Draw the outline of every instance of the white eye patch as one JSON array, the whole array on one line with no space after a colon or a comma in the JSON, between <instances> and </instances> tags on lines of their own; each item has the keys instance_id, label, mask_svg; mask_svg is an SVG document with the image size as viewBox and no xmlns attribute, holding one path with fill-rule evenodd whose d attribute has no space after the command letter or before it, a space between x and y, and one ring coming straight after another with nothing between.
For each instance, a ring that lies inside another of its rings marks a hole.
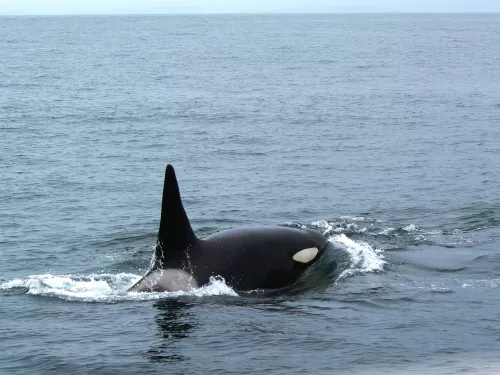
<instances>
[{"instance_id":1,"label":"white eye patch","mask_svg":"<svg viewBox=\"0 0 500 375\"><path fill-rule=\"evenodd\" d=\"M318 248L314 247L315 248L309 248L302 250L298 252L293 256L293 260L297 262L304 263L308 263L314 259L318 253Z\"/></svg>"}]
</instances>

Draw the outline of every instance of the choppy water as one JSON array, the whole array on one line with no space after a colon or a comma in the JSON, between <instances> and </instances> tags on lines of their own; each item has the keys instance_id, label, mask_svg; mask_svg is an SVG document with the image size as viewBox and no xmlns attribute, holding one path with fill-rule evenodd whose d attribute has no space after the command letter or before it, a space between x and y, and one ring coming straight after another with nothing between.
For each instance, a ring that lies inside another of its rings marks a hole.
<instances>
[{"instance_id":1,"label":"choppy water","mask_svg":"<svg viewBox=\"0 0 500 375\"><path fill-rule=\"evenodd\" d=\"M496 373L500 366L500 195L500 15L359 15L229 16L0 18L0 374L218 373L318 374L347 373ZM127 294L125 290L148 269L158 225L164 166L168 161L176 167L186 209L199 236L242 225L273 224L314 227L327 235L333 246L322 262L289 291L278 293L237 293L219 280L188 293Z\"/></svg>"}]
</instances>

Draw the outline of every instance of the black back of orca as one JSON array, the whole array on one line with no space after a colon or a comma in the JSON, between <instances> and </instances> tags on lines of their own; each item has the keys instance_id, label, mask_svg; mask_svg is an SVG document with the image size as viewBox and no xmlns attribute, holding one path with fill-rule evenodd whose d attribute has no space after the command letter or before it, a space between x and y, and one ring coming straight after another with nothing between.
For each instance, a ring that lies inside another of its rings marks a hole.
<instances>
[{"instance_id":1,"label":"black back of orca","mask_svg":"<svg viewBox=\"0 0 500 375\"><path fill-rule=\"evenodd\" d=\"M328 245L326 238L319 232L309 229L300 229L276 226L239 228L225 231L200 239L195 236L183 206L174 169L170 164L166 167L160 226L155 251L154 265L148 273L129 290L134 291L150 291L183 290L207 284L211 276L219 276L224 278L227 284L237 290L273 289L287 286L295 282L305 270L317 260Z\"/></svg>"}]
</instances>

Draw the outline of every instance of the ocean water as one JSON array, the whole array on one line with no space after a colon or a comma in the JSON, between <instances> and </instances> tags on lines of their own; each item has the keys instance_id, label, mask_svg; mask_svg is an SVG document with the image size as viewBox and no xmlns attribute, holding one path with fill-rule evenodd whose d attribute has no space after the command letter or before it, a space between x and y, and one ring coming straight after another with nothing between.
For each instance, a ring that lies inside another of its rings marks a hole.
<instances>
[{"instance_id":1,"label":"ocean water","mask_svg":"<svg viewBox=\"0 0 500 375\"><path fill-rule=\"evenodd\" d=\"M0 374L166 374L388 374L496 374L500 368L500 15L375 15L257 15L73 17L1 17L0 27ZM297 285L279 293L238 293L219 279L191 292L139 294L125 292L149 267L158 227L164 167L168 163L175 165L186 210L199 237L244 225L274 224L311 227L324 232L332 244L330 251Z\"/></svg>"}]
</instances>

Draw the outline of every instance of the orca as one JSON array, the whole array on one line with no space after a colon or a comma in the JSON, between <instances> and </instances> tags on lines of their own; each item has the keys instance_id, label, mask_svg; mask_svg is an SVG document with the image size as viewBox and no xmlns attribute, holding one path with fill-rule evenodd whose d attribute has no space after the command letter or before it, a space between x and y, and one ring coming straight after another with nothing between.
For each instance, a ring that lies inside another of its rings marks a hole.
<instances>
[{"instance_id":1,"label":"orca","mask_svg":"<svg viewBox=\"0 0 500 375\"><path fill-rule=\"evenodd\" d=\"M238 291L243 291L275 289L286 287L294 283L306 269L316 262L328 246L329 242L320 232L310 229L302 229L279 226L247 227L233 229L220 232L201 239L195 235L183 206L174 169L170 164L166 168L162 201L160 225L152 265L146 275L131 287L129 291L140 292L186 291L208 284L211 277L222 277L228 285Z\"/></svg>"}]
</instances>

